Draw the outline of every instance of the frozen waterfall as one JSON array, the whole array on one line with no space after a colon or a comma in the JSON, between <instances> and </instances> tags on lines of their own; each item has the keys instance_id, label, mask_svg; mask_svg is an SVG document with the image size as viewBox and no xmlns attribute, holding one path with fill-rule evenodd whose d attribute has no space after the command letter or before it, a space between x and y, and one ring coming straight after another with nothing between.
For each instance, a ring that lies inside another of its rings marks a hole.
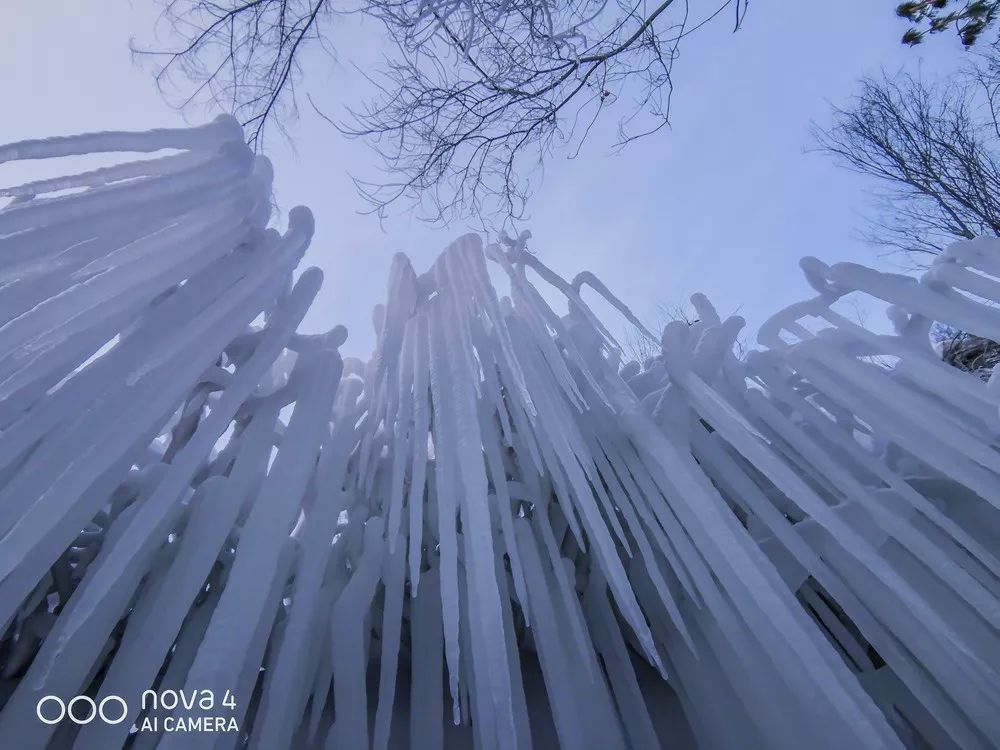
<instances>
[{"instance_id":1,"label":"frozen waterfall","mask_svg":"<svg viewBox=\"0 0 1000 750\"><path fill-rule=\"evenodd\" d=\"M340 357L344 328L313 336L295 332L322 282L317 268L292 276L314 232L310 211L294 208L284 235L269 227L272 174L267 160L251 155L234 120L222 118L205 127L55 138L0 146L0 162L121 153L114 165L0 190L0 362L0 744L13 748L253 748L562 750L923 748L969 750L1000 747L1000 374L988 383L941 363L927 336L934 322L1000 341L1000 241L984 239L955 245L920 280L855 265L801 261L813 297L773 315L746 356L733 351L743 321L721 318L703 296L692 297L699 321L668 324L647 363L629 362L585 298L602 296L632 321L628 308L590 274L561 279L517 240L461 236L422 274L401 254L393 262L385 305L376 308L377 348L369 362ZM853 294L888 302L894 334L875 334L837 310ZM538 290L544 284L566 301L555 311ZM506 279L496 290L489 266Z\"/></svg>"}]
</instances>

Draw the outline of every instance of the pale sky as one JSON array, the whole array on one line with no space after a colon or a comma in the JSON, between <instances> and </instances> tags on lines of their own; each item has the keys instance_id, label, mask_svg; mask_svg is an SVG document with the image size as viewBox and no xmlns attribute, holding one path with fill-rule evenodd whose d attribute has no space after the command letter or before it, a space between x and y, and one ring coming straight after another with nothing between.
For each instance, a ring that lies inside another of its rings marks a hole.
<instances>
[{"instance_id":1,"label":"pale sky","mask_svg":"<svg viewBox=\"0 0 1000 750\"><path fill-rule=\"evenodd\" d=\"M569 276L590 269L642 317L654 320L658 304L673 306L697 291L706 293L724 315L739 309L752 331L771 313L810 294L796 263L803 254L893 268L854 236L871 204L872 183L837 168L825 155L807 152L810 122L827 123L830 103L845 104L862 74L918 66L931 75L959 62L960 48L950 33L911 50L898 43L905 24L894 17L895 0L841 0L835 4L793 0L753 0L744 28L733 36L728 18L688 38L675 69L672 127L614 156L600 133L575 161L559 155L549 161L529 209L533 251L559 273ZM157 92L149 72L134 65L128 49L129 38L150 39L157 12L154 0L1 0L0 5L0 73L4 104L0 110L0 142L97 130L158 128L184 122ZM373 158L360 142L347 141L305 106L297 123L290 123L291 145L272 133L268 153L275 166L277 200L284 211L297 204L307 204L317 217L317 233L303 264L322 268L325 284L304 325L310 332L345 323L351 334L344 351L362 356L372 348L371 307L385 297L387 273L393 252L406 251L419 272L466 226L432 227L401 213L381 229L354 192L348 173L370 167ZM331 111L364 93L347 68L351 59L364 59L378 39L338 26L331 41L339 50L338 62L318 53L310 57L301 90ZM0 184L32 176L20 167L0 172ZM194 113L191 122L211 116Z\"/></svg>"}]
</instances>

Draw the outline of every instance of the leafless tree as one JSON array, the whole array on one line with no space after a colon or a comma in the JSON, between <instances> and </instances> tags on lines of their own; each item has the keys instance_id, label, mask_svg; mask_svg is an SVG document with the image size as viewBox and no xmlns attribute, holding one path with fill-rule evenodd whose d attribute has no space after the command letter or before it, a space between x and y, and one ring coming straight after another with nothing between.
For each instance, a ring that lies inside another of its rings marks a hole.
<instances>
[{"instance_id":1,"label":"leafless tree","mask_svg":"<svg viewBox=\"0 0 1000 750\"><path fill-rule=\"evenodd\" d=\"M863 79L860 92L847 109L834 109L833 126L813 130L819 149L834 156L851 170L877 178L883 186L878 216L872 221L867 237L875 244L905 253L915 266L922 266L954 240L985 235L1000 235L1000 163L997 150L1000 138L995 106L1000 78L987 67L978 67L937 84L906 74Z\"/></svg>"},{"instance_id":2,"label":"leafless tree","mask_svg":"<svg viewBox=\"0 0 1000 750\"><path fill-rule=\"evenodd\" d=\"M924 266L953 241L985 235L1000 236L1000 162L997 157L1000 135L997 106L1000 101L1000 62L989 53L972 66L936 85L907 74L863 79L860 92L849 108L834 110L834 125L814 131L820 149L833 155L854 171L878 178L887 189L880 197L881 211L871 223L868 238L876 244L904 253L915 267ZM1000 358L1000 343L939 325L932 334L945 362L986 379ZM891 368L891 362L876 362Z\"/></svg>"},{"instance_id":3,"label":"leafless tree","mask_svg":"<svg viewBox=\"0 0 1000 750\"><path fill-rule=\"evenodd\" d=\"M462 213L500 213L511 218L522 216L533 170L558 149L575 155L598 118L608 109L618 109L618 146L658 130L668 123L673 66L681 40L728 9L738 29L750 0L714 0L696 5L703 16L692 15L690 0L365 0L354 6L332 4L329 0L165 0L164 19L181 43L170 51L140 51L158 57L157 79L162 84L187 83L181 105L207 99L232 111L248 128L250 142L260 149L267 129L295 110L304 50L317 45L333 52L332 19L339 14L362 13L384 25L387 51L380 69L364 72L375 93L367 102L349 109L345 118L328 117L343 133L368 140L379 156L385 179L357 185L376 213L399 201L420 205L431 219Z\"/></svg>"}]
</instances>

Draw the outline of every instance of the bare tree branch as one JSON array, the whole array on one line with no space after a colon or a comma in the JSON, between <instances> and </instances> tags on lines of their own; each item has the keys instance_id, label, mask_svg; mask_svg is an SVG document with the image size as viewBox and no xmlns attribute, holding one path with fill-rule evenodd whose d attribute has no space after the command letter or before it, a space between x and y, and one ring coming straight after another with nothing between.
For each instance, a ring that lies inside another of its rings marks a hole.
<instances>
[{"instance_id":1,"label":"bare tree branch","mask_svg":"<svg viewBox=\"0 0 1000 750\"><path fill-rule=\"evenodd\" d=\"M335 11L328 0L165 0L162 18L180 40L179 46L164 51L133 47L133 54L156 59L156 82L164 91L179 78L183 87L194 86L177 101L178 107L185 108L201 102L209 102L225 108L237 117L247 130L249 143L259 151L263 148L266 129L274 122L281 129L283 117L295 113L295 86L301 74L299 62L304 49L322 38L326 23Z\"/></svg>"},{"instance_id":2,"label":"bare tree branch","mask_svg":"<svg viewBox=\"0 0 1000 750\"><path fill-rule=\"evenodd\" d=\"M379 70L361 72L376 93L364 105L348 110L346 121L337 123L342 133L366 140L377 152L384 180L355 182L372 211L382 215L389 206L401 201L423 208L428 219L441 219L460 213L522 217L533 171L559 148L575 156L600 116L613 106L621 109L617 147L659 130L668 123L673 66L680 41L728 8L734 11L738 29L750 0L714 0L707 17L691 18L688 0L542 0L364 0L356 6L335 6L327 0L166 0L163 18L182 43L167 51L135 50L158 58L157 80L164 87L178 78L194 87L178 102L183 107L204 99L230 109L248 128L251 144L262 149L266 129L294 114L303 50L316 43L331 49L329 21L336 14L362 13L382 22L388 51Z\"/></svg>"},{"instance_id":3,"label":"bare tree branch","mask_svg":"<svg viewBox=\"0 0 1000 750\"><path fill-rule=\"evenodd\" d=\"M416 6L406 0L373 0L369 12L381 18L399 53L386 58L384 69L370 78L379 94L360 109L354 109L340 130L352 136L365 138L376 147L388 180L357 185L376 213L401 200L419 205L434 219L465 209L477 214L499 211L506 219L523 217L532 171L560 148L575 156L600 115L617 104L625 110L619 122L618 147L667 124L672 83L671 73L680 40L693 31L687 1L665 0L650 5L632 0L574 0L570 2L480 1L453 3L441 0ZM719 2L712 17L728 6L735 8L741 22L746 0Z\"/></svg>"}]
</instances>

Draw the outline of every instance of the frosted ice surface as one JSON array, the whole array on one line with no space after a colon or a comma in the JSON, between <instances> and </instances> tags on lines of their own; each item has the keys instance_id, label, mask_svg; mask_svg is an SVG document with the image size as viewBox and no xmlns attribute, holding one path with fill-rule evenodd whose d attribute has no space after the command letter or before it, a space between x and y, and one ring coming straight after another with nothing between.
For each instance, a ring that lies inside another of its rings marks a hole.
<instances>
[{"instance_id":1,"label":"frosted ice surface","mask_svg":"<svg viewBox=\"0 0 1000 750\"><path fill-rule=\"evenodd\" d=\"M601 281L586 271L567 282L527 249L530 234L486 245L476 234L460 237L421 275L404 255L394 257L385 301L373 315L378 345L370 362L341 358L342 326L315 336L295 332L322 283L317 269L294 273L314 231L310 212L293 208L285 235L269 228L272 166L248 152L237 123L226 117L199 128L73 136L0 146L0 161L143 151L150 158L0 189L11 201L0 213L0 735L11 747L272 748L594 748L988 748L1000 746L1000 375L988 384L942 363L927 337L933 323L1000 338L1000 242L985 238L953 245L920 280L806 257L801 266L813 296L772 315L745 356L733 351L743 320L722 317L702 294L691 298L699 321L649 332ZM34 712L41 696L125 696L129 707L123 723L43 724ZM658 349L645 363L625 361L612 329L585 301L598 294ZM874 334L836 312L839 300L865 294L887 303L894 334ZM216 706L140 709L142 691L213 691ZM176 733L163 720L231 718L239 731Z\"/></svg>"}]
</instances>

